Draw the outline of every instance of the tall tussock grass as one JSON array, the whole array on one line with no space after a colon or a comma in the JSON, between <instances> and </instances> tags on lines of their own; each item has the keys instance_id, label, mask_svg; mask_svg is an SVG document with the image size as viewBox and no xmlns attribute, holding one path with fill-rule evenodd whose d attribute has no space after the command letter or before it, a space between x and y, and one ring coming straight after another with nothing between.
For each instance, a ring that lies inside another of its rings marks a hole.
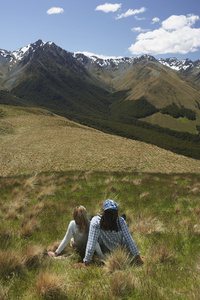
<instances>
[{"instance_id":1,"label":"tall tussock grass","mask_svg":"<svg viewBox=\"0 0 200 300\"><path fill-rule=\"evenodd\" d=\"M110 278L110 294L111 298L113 295L115 299L116 296L119 299L123 299L123 295L124 296L128 294L131 294L135 289L139 289L140 287L140 285L137 279L130 271L128 272L117 270L118 271L114 272Z\"/></svg>"},{"instance_id":2,"label":"tall tussock grass","mask_svg":"<svg viewBox=\"0 0 200 300\"><path fill-rule=\"evenodd\" d=\"M30 219L28 218L24 220L23 221L21 224L20 232L20 236L23 237L27 237L31 235L39 228L40 224L40 223L37 219L33 217L33 218Z\"/></svg>"},{"instance_id":3,"label":"tall tussock grass","mask_svg":"<svg viewBox=\"0 0 200 300\"><path fill-rule=\"evenodd\" d=\"M22 254L24 262L24 263L27 267L31 267L38 268L41 263L43 259L46 252L47 252L44 246L38 245L29 245L24 249Z\"/></svg>"},{"instance_id":4,"label":"tall tussock grass","mask_svg":"<svg viewBox=\"0 0 200 300\"><path fill-rule=\"evenodd\" d=\"M59 276L46 271L47 272L40 272L37 279L35 287L36 291L36 295L41 296L42 296L43 299L67 299L67 293L65 288L65 284L62 282L62 278Z\"/></svg>"},{"instance_id":5,"label":"tall tussock grass","mask_svg":"<svg viewBox=\"0 0 200 300\"><path fill-rule=\"evenodd\" d=\"M22 272L22 271L24 267L24 260L19 251L15 251L15 250L10 249L8 250L0 250L0 274L1 278L5 278L9 276L12 276L13 274Z\"/></svg>"},{"instance_id":6,"label":"tall tussock grass","mask_svg":"<svg viewBox=\"0 0 200 300\"><path fill-rule=\"evenodd\" d=\"M132 260L130 256L125 248L118 248L118 249L111 253L107 254L106 260L104 262L105 267L104 265L105 272L109 273L113 273L116 270L124 270L128 268L132 262Z\"/></svg>"}]
</instances>

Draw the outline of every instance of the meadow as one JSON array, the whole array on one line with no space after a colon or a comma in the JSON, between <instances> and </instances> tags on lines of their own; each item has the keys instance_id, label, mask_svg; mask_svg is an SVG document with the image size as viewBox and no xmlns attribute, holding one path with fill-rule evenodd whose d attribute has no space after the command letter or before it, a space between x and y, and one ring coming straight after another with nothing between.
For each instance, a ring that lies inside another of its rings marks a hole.
<instances>
[{"instance_id":1,"label":"meadow","mask_svg":"<svg viewBox=\"0 0 200 300\"><path fill-rule=\"evenodd\" d=\"M200 161L172 153L152 145L107 134L81 125L41 109L13 107L0 105L0 265L0 300L15 299L29 300L56 299L170 299L199 299L200 269L200 205L199 201L200 191ZM47 250L55 250L64 236L76 205L85 205L89 215L101 214L103 202L108 198L115 200L119 206L119 214L125 213L127 217L127 224L142 256L149 259L144 265L138 265L124 249L118 249L103 262L95 256L93 261L87 268L75 268L74 264L82 261L84 253L79 253L68 246L64 249L62 255L54 259L47 255Z\"/></svg>"},{"instance_id":2,"label":"meadow","mask_svg":"<svg viewBox=\"0 0 200 300\"><path fill-rule=\"evenodd\" d=\"M194 159L174 153L150 144L113 135L104 133L98 130L81 125L42 109L15 107L0 105L0 176L6 177L6 176L30 174L53 171L60 172L74 170L85 171L120 171L156 173L200 173L200 160ZM161 140L163 136L161 133Z\"/></svg>"},{"instance_id":3,"label":"meadow","mask_svg":"<svg viewBox=\"0 0 200 300\"><path fill-rule=\"evenodd\" d=\"M200 269L199 245L200 229L200 175L194 174L173 174L125 172L100 172L68 171L66 172L53 172L0 178L0 235L1 239L0 248L0 299L137 299L199 299ZM129 229L143 257L149 260L143 265L139 265L126 253L124 249L120 249L108 256L106 261L102 262L96 256L89 267L81 268L75 268L74 263L81 262L84 255L67 246L61 256L55 259L48 257L47 250L55 249L64 236L75 206L81 204L87 208L88 214L94 215L101 213L103 201L108 198L114 199L119 205L119 213L126 213Z\"/></svg>"}]
</instances>

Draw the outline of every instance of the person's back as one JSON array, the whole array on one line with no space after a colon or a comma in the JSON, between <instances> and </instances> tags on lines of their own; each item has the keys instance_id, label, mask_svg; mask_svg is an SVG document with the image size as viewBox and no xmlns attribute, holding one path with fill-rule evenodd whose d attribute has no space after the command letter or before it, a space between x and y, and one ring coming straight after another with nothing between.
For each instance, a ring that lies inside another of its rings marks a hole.
<instances>
[{"instance_id":1,"label":"person's back","mask_svg":"<svg viewBox=\"0 0 200 300\"><path fill-rule=\"evenodd\" d=\"M104 202L103 207L103 215L94 217L91 222L86 250L84 260L83 260L85 264L89 263L91 260L95 250L95 246L98 241L102 250L107 250L112 251L116 249L119 245L125 245L128 249L132 255L142 262L145 260L140 258L140 254L127 226L126 221L122 217L118 217L118 208L117 203L109 199Z\"/></svg>"}]
</instances>

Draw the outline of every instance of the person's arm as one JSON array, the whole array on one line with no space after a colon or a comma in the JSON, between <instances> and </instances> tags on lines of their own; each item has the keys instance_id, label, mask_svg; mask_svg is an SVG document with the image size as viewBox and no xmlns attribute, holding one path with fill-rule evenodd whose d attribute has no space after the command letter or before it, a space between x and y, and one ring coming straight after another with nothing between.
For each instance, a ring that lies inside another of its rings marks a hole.
<instances>
[{"instance_id":1,"label":"person's arm","mask_svg":"<svg viewBox=\"0 0 200 300\"><path fill-rule=\"evenodd\" d=\"M96 245L95 250L99 258L100 256L101 259L105 259L105 257L103 253L102 252L101 248L99 244L99 242L97 242Z\"/></svg>"},{"instance_id":2,"label":"person's arm","mask_svg":"<svg viewBox=\"0 0 200 300\"><path fill-rule=\"evenodd\" d=\"M125 220L124 219L119 217L120 226L122 231L124 240L126 245L133 256L134 256L138 259L140 260L140 252L139 252L135 243L131 235L128 227Z\"/></svg>"},{"instance_id":3,"label":"person's arm","mask_svg":"<svg viewBox=\"0 0 200 300\"><path fill-rule=\"evenodd\" d=\"M66 233L65 236L61 242L59 246L55 252L55 256L56 255L60 254L65 247L69 242L71 237L72 237L73 233L74 229L75 231L75 225L76 227L75 221L71 221L69 225Z\"/></svg>"},{"instance_id":4,"label":"person's arm","mask_svg":"<svg viewBox=\"0 0 200 300\"><path fill-rule=\"evenodd\" d=\"M83 262L87 264L88 263L91 261L96 247L100 231L99 225L99 217L94 217L91 222L90 226L88 239L86 249L85 256L83 260Z\"/></svg>"}]
</instances>

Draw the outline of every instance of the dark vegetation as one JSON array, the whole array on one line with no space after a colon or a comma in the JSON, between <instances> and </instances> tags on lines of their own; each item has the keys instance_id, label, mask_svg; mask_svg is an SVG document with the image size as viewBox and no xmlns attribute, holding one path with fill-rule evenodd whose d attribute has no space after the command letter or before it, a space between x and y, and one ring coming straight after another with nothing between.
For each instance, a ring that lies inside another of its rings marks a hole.
<instances>
[{"instance_id":1,"label":"dark vegetation","mask_svg":"<svg viewBox=\"0 0 200 300\"><path fill-rule=\"evenodd\" d=\"M170 115L171 116L174 118L185 117L189 120L196 120L196 113L190 109L188 109L184 107L183 106L179 107L174 103L170 105L161 109L161 113Z\"/></svg>"},{"instance_id":2,"label":"dark vegetation","mask_svg":"<svg viewBox=\"0 0 200 300\"><path fill-rule=\"evenodd\" d=\"M116 101L110 106L111 120L127 124L132 124L134 121L134 119L144 118L157 112L159 111L157 110L155 106L150 103L143 97L140 98L140 99L132 101L130 100L124 101L123 99L121 100Z\"/></svg>"}]
</instances>

